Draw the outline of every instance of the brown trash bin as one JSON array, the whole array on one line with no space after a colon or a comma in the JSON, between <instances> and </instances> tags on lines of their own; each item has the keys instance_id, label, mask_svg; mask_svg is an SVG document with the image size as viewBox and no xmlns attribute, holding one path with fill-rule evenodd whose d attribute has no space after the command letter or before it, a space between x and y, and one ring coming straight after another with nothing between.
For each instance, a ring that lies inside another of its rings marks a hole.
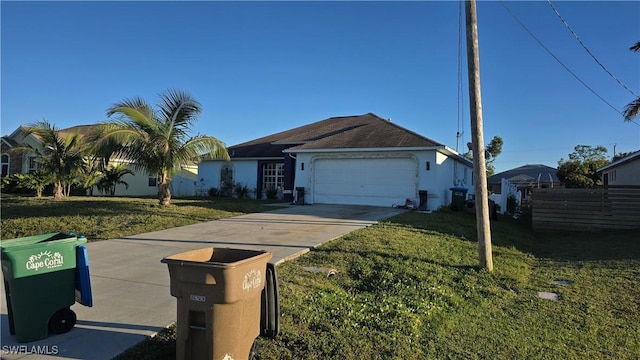
<instances>
[{"instance_id":1,"label":"brown trash bin","mask_svg":"<svg viewBox=\"0 0 640 360\"><path fill-rule=\"evenodd\" d=\"M160 262L168 264L170 276L170 294L177 298L176 359L239 360L248 359L255 339L260 335L262 293L265 283L265 274L267 263L272 257L271 252L210 247L177 254L163 258Z\"/></svg>"}]
</instances>

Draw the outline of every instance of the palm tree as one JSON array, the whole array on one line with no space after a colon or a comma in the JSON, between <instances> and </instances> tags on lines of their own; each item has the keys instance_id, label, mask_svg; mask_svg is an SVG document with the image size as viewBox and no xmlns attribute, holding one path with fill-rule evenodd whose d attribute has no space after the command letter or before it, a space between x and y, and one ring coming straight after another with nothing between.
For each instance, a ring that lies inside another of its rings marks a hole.
<instances>
[{"instance_id":1,"label":"palm tree","mask_svg":"<svg viewBox=\"0 0 640 360\"><path fill-rule=\"evenodd\" d=\"M99 157L95 155L93 155L85 158L83 166L78 170L80 170L79 181L84 189L89 189L89 195L93 196L94 185L97 185L102 176L104 175L102 169L104 168L103 163Z\"/></svg>"},{"instance_id":2,"label":"palm tree","mask_svg":"<svg viewBox=\"0 0 640 360\"><path fill-rule=\"evenodd\" d=\"M188 133L201 111L201 105L188 93L176 89L160 94L160 101L156 110L140 97L124 100L111 106L106 112L109 117L119 115L113 122L104 124L96 141L99 153L110 150L110 144L118 144L118 149L113 153L123 158L131 161L135 170L145 171L151 176L158 176L158 198L161 205L169 205L171 197L169 182L172 176L184 166L200 160L205 157L211 158L230 159L225 144L214 137L201 135L189 137Z\"/></svg>"},{"instance_id":3,"label":"palm tree","mask_svg":"<svg viewBox=\"0 0 640 360\"><path fill-rule=\"evenodd\" d=\"M636 117L640 114L640 97L636 97L636 99L627 104L623 112L623 114L625 121L630 121ZM639 41L629 48L631 51L636 52L640 51L640 41Z\"/></svg>"},{"instance_id":4,"label":"palm tree","mask_svg":"<svg viewBox=\"0 0 640 360\"><path fill-rule=\"evenodd\" d=\"M129 174L133 175L133 172L128 169L122 164L116 164L118 165L113 165L107 168L103 171L103 176L97 181L96 185L100 191L104 192L108 192L111 197L115 195L116 186L120 184L124 185L128 190L128 183L121 179L126 175Z\"/></svg>"},{"instance_id":5,"label":"palm tree","mask_svg":"<svg viewBox=\"0 0 640 360\"><path fill-rule=\"evenodd\" d=\"M64 190L69 189L74 180L78 168L82 167L84 155L87 148L81 140L81 135L77 132L64 137L60 135L59 131L55 126L48 122L43 120L27 127L28 133L36 135L43 144L43 149L29 149L38 155L36 159L39 164L42 171L48 172L52 177L54 186L54 199L61 199L65 194Z\"/></svg>"},{"instance_id":6,"label":"palm tree","mask_svg":"<svg viewBox=\"0 0 640 360\"><path fill-rule=\"evenodd\" d=\"M27 174L14 174L13 176L17 181L19 187L25 188L31 190L35 190L37 198L41 198L44 190L46 186L52 183L52 177L49 173L44 171L41 169L37 169L35 172Z\"/></svg>"}]
</instances>

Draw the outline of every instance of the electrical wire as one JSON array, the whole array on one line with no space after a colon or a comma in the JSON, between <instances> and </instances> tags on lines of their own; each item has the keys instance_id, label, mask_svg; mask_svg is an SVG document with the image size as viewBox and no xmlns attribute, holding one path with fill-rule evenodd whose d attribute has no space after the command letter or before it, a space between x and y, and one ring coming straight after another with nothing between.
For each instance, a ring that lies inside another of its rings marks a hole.
<instances>
[{"instance_id":1,"label":"electrical wire","mask_svg":"<svg viewBox=\"0 0 640 360\"><path fill-rule=\"evenodd\" d=\"M500 3L507 11L523 28L542 48L546 51L566 70L575 78L586 88L590 91L597 97L606 104L619 114L622 115L624 114L607 101L588 85L562 62L562 61L549 50L524 24L502 0ZM629 121L639 126L640 124L632 120Z\"/></svg>"},{"instance_id":2,"label":"electrical wire","mask_svg":"<svg viewBox=\"0 0 640 360\"><path fill-rule=\"evenodd\" d=\"M585 50L602 69L612 78L617 82L625 89L635 97L640 97L630 89L611 73L593 54L587 47L580 38L577 34L570 26L560 14L556 8L553 5L550 0L547 0L547 2L551 8L559 18L562 22Z\"/></svg>"}]
</instances>

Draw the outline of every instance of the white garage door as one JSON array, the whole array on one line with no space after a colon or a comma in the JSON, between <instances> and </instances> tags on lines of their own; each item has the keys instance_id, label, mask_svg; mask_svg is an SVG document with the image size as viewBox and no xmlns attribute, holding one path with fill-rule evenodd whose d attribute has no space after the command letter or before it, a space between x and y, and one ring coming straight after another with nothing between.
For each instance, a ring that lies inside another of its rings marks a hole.
<instances>
[{"instance_id":1,"label":"white garage door","mask_svg":"<svg viewBox=\"0 0 640 360\"><path fill-rule=\"evenodd\" d=\"M417 164L415 160L410 158L370 158L368 159L319 159L315 161L314 172L313 194L315 203L390 206L394 204L404 204L406 198L415 198L417 193Z\"/></svg>"}]
</instances>

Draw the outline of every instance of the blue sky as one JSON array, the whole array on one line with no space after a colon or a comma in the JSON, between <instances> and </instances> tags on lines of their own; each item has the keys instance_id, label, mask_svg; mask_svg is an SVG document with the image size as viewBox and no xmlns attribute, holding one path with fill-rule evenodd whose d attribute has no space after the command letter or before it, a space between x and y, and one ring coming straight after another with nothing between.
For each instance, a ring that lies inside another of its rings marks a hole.
<instances>
[{"instance_id":1,"label":"blue sky","mask_svg":"<svg viewBox=\"0 0 640 360\"><path fill-rule=\"evenodd\" d=\"M124 98L140 96L155 104L158 93L172 87L188 91L203 105L203 112L193 132L216 136L229 146L334 116L356 115L371 112L455 149L458 126L463 133L460 151L470 139L466 61L464 57L462 117L458 117L458 2L90 2L1 2L1 135L11 134L18 126L45 119L62 128L106 120L105 109ZM624 122L621 115L591 93L539 46L498 2L478 2L478 17L485 142L496 135L504 138L503 152L495 163L498 172L526 164L543 164L555 167L577 144L606 146L612 156L614 144L617 152L640 150L640 118L634 123ZM640 2L556 2L552 3L601 63L635 93L640 93L640 55L627 49L640 38ZM607 74L587 54L545 1L505 3L521 20L568 68L620 112L634 97Z\"/></svg>"}]
</instances>

